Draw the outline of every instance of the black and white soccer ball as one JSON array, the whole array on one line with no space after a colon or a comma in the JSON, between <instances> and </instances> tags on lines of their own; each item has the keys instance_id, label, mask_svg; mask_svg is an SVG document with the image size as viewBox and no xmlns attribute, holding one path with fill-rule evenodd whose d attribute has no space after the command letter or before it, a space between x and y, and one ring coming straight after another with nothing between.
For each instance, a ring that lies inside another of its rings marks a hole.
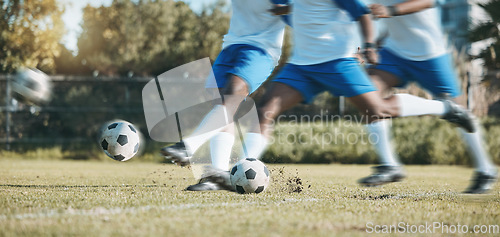
<instances>
[{"instance_id":1,"label":"black and white soccer ball","mask_svg":"<svg viewBox=\"0 0 500 237\"><path fill-rule=\"evenodd\" d=\"M24 103L33 104L37 105L49 102L51 98L52 90L52 83L48 75L37 69L33 68L19 70L12 82L12 89L14 98Z\"/></svg>"},{"instance_id":2,"label":"black and white soccer ball","mask_svg":"<svg viewBox=\"0 0 500 237\"><path fill-rule=\"evenodd\" d=\"M268 168L266 167L264 163L254 158L247 158L241 160L235 164L231 170L230 175L231 183L237 192L241 194L246 193L261 193L268 187L269 183L270 176Z\"/></svg>"},{"instance_id":3,"label":"black and white soccer ball","mask_svg":"<svg viewBox=\"0 0 500 237\"><path fill-rule=\"evenodd\" d=\"M133 124L125 121L115 121L103 127L99 141L99 145L108 156L115 160L120 161L126 161L130 159L136 155L139 149L141 142L139 131L135 128Z\"/></svg>"}]
</instances>

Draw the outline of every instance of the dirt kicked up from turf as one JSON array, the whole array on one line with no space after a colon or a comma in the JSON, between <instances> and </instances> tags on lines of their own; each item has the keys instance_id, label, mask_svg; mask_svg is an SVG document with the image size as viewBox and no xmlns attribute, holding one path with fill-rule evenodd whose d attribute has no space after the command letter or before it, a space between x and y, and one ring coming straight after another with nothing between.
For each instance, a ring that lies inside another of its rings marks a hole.
<instances>
[{"instance_id":1,"label":"dirt kicked up from turf","mask_svg":"<svg viewBox=\"0 0 500 237\"><path fill-rule=\"evenodd\" d=\"M308 182L303 180L299 175L299 171L295 168L295 173L293 173L288 170L283 166L281 167L277 167L270 169L272 185L275 185L280 192L293 193L301 193L306 188L311 188L311 184L308 184Z\"/></svg>"},{"instance_id":2,"label":"dirt kicked up from turf","mask_svg":"<svg viewBox=\"0 0 500 237\"><path fill-rule=\"evenodd\" d=\"M274 190L284 193L301 193L306 189L312 186L308 181L304 180L300 177L299 170L297 169L293 170L296 172L291 171L284 166L277 167L270 168L270 178L271 176L270 185L275 186ZM171 185L167 184L169 180L171 180L174 178L175 172L170 169L171 168L169 165L169 169L158 169L149 173L148 173L147 177L151 179L152 184L159 184L165 186L165 187L180 188L175 185ZM188 167L179 167L179 169L190 169L188 165ZM190 177L183 177L184 181Z\"/></svg>"}]
</instances>

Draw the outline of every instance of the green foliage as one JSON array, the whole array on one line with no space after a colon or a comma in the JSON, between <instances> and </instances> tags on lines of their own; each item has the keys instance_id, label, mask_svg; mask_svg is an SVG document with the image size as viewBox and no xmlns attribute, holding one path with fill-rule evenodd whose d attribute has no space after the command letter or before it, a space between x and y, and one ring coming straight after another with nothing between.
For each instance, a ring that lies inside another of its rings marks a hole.
<instances>
[{"instance_id":1,"label":"green foliage","mask_svg":"<svg viewBox=\"0 0 500 237\"><path fill-rule=\"evenodd\" d=\"M83 18L83 31L78 41L79 54L78 58L92 70L96 70L105 75L126 75L130 72L139 75L156 75L167 70L191 61L208 56L214 59L220 50L223 34L227 32L229 16L221 10L223 6L221 2L209 9L204 10L200 15L195 14L185 2L169 0L158 1L146 0L142 1L116 0L108 7L97 7L88 6L84 9Z\"/></svg>"},{"instance_id":2,"label":"green foliage","mask_svg":"<svg viewBox=\"0 0 500 237\"><path fill-rule=\"evenodd\" d=\"M377 138L369 135L362 124L353 120L339 120L323 122L299 123L290 120L277 125L269 148L263 157L264 161L270 163L331 163L354 164L374 164L378 162L377 156L372 145ZM432 117L423 117L421 118L411 118L395 119L393 123L394 144L398 155L403 163L409 164L470 165L472 160L468 154L461 136L455 128L446 122ZM0 157L17 157L61 159L109 159L100 150L95 139L99 123L85 122L85 117L77 118L67 120L68 125L61 125L49 128L54 133L61 132L61 127L73 131L75 136L83 134L88 134L90 140L85 143L80 143L60 145L55 147L48 144L43 147L18 144L13 146L14 152L0 151ZM485 130L484 134L487 147L495 163L500 164L500 118L486 118L483 122ZM160 162L164 160L158 155L159 149L166 144L159 143L147 139L142 156L133 159ZM74 131L72 126L80 125L93 124L92 127L84 126L79 126L80 131ZM141 127L142 121L132 121Z\"/></svg>"},{"instance_id":3,"label":"green foliage","mask_svg":"<svg viewBox=\"0 0 500 237\"><path fill-rule=\"evenodd\" d=\"M60 44L60 52L58 56L54 58L54 63L55 61L56 69L55 74L64 75L77 75L90 74L90 72L87 67L83 67L82 63L78 60L78 58L74 56L72 52L66 48L65 47L64 45Z\"/></svg>"},{"instance_id":4,"label":"green foliage","mask_svg":"<svg viewBox=\"0 0 500 237\"><path fill-rule=\"evenodd\" d=\"M271 144L268 150L263 157L265 162L302 163L377 163L377 156L372 145L377 139L369 136L361 124L344 120L338 120L334 122L325 123L295 124L288 122L280 124L275 128L274 144ZM423 117L421 118L414 118L394 119L393 124L394 144L398 155L404 164L471 164L471 159L457 130L446 122L432 117ZM485 129L484 135L491 155L496 164L500 164L500 149L498 145L500 141L500 121L496 118L489 118L484 121Z\"/></svg>"},{"instance_id":5,"label":"green foliage","mask_svg":"<svg viewBox=\"0 0 500 237\"><path fill-rule=\"evenodd\" d=\"M492 43L485 49L480 53L479 57L485 59L485 65L489 68L500 68L500 4L500 0L492 0L485 3L479 3L478 5L487 13L490 18L489 21L479 23L472 28L469 33L471 42L481 41L487 39L492 39Z\"/></svg>"},{"instance_id":6,"label":"green foliage","mask_svg":"<svg viewBox=\"0 0 500 237\"><path fill-rule=\"evenodd\" d=\"M21 67L35 67L47 72L54 72L55 68L54 58L59 55L61 48L59 42L64 32L64 26L61 17L63 10L58 4L56 0L40 0L24 1L18 0L6 1L0 0L0 73L11 73Z\"/></svg>"}]
</instances>

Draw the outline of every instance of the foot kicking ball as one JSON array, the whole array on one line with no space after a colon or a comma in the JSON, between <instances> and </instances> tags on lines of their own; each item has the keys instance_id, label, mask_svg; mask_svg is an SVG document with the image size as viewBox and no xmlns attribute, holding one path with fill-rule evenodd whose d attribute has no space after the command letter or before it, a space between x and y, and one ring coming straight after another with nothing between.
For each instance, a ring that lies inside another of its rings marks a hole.
<instances>
[{"instance_id":1,"label":"foot kicking ball","mask_svg":"<svg viewBox=\"0 0 500 237\"><path fill-rule=\"evenodd\" d=\"M105 153L110 157L115 160L120 161L126 161L130 159L135 155L136 155L139 149L141 141L140 140L140 136L138 130L131 123L124 121L117 121L106 125L102 128L99 144Z\"/></svg>"},{"instance_id":2,"label":"foot kicking ball","mask_svg":"<svg viewBox=\"0 0 500 237\"><path fill-rule=\"evenodd\" d=\"M268 170L264 163L254 158L247 158L241 160L235 164L231 170L230 175L231 183L237 192L241 194L246 193L261 193L268 187L270 175Z\"/></svg>"}]
</instances>

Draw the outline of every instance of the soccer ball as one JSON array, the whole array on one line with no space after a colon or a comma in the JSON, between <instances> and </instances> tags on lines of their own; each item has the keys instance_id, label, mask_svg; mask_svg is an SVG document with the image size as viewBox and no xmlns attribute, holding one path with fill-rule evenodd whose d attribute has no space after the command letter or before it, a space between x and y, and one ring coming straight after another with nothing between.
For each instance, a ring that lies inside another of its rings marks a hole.
<instances>
[{"instance_id":1,"label":"soccer ball","mask_svg":"<svg viewBox=\"0 0 500 237\"><path fill-rule=\"evenodd\" d=\"M38 104L50 102L52 89L52 84L50 78L46 74L39 70L34 68L30 68L21 70L17 73L12 83L13 96L19 101L30 104Z\"/></svg>"},{"instance_id":2,"label":"soccer ball","mask_svg":"<svg viewBox=\"0 0 500 237\"><path fill-rule=\"evenodd\" d=\"M115 160L120 161L126 161L132 158L138 152L140 145L140 136L138 131L131 123L124 121L117 121L109 124L103 127L101 136L100 137L99 144L105 153L110 157Z\"/></svg>"},{"instance_id":3,"label":"soccer ball","mask_svg":"<svg viewBox=\"0 0 500 237\"><path fill-rule=\"evenodd\" d=\"M235 164L231 170L230 175L231 182L236 191L241 194L246 193L259 193L264 191L268 187L270 177L269 172L266 166L260 161L254 158L247 158L241 160Z\"/></svg>"}]
</instances>

